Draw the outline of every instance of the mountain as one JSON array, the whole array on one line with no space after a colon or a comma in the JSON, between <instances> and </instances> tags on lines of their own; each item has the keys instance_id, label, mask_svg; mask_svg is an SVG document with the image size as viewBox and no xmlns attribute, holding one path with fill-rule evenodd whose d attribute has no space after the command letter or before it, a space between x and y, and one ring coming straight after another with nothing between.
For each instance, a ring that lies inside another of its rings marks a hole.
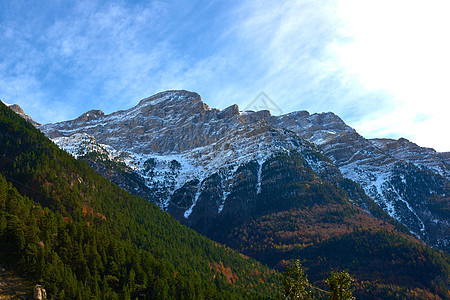
<instances>
[{"instance_id":1,"label":"mountain","mask_svg":"<svg viewBox=\"0 0 450 300\"><path fill-rule=\"evenodd\" d=\"M196 93L185 91L168 91L143 99L136 107L107 115L97 110L87 112L75 120L44 125L39 128L59 146L91 166L99 173L128 191L151 201L183 223L199 232L276 268L283 268L286 260L301 257L305 266L313 271L311 278L318 283L329 270L347 268L359 278L357 293L366 298L370 295L386 296L391 293L447 296L449 270L448 253L430 249L423 242L441 249L448 249L449 233L449 188L444 154L430 154L426 159L417 154L415 160L400 156L405 146L400 144L394 154L372 140L365 139L333 113L313 114L304 111L273 117L268 111L240 112L236 104L222 110L208 107Z\"/></svg>"},{"instance_id":2,"label":"mountain","mask_svg":"<svg viewBox=\"0 0 450 300\"><path fill-rule=\"evenodd\" d=\"M34 127L4 105L0 105L0 265L17 272L30 280L42 283L52 299L161 299L174 298L178 299L269 298L277 295L279 275L258 262L204 237L182 225L149 201L129 194L93 171L90 167L61 150Z\"/></svg>"},{"instance_id":3,"label":"mountain","mask_svg":"<svg viewBox=\"0 0 450 300\"><path fill-rule=\"evenodd\" d=\"M202 102L198 94L184 91L168 91L142 100L137 106L128 110L106 115L99 111L91 111L72 121L46 125L39 128L57 144L77 157L81 157L88 162L98 171L121 186L156 203L164 209L169 211L181 221L206 234L217 218L222 219L233 202L232 196L239 193L235 190L241 182L236 175L244 166L250 166L251 172L246 179L253 182L253 194L246 196L255 200L266 186L263 181L266 171L264 165L269 159L279 154L301 155L306 167L311 169L318 178L336 183L345 181L334 164L312 143L298 136L295 132L271 125L272 120L269 111L240 113L236 104L223 110L211 109ZM357 201L365 209L379 215L383 214L360 190L351 201ZM259 206L258 201L248 202ZM117 163L112 169L111 161ZM105 168L105 160L110 168ZM210 195L205 200L203 194ZM200 221L206 218L212 221Z\"/></svg>"},{"instance_id":4,"label":"mountain","mask_svg":"<svg viewBox=\"0 0 450 300\"><path fill-rule=\"evenodd\" d=\"M2 101L0 102L2 102L12 110L27 121L31 123L33 126L37 127L41 126L41 124L34 121L30 116L26 114L20 106L16 104L7 104Z\"/></svg>"},{"instance_id":5,"label":"mountain","mask_svg":"<svg viewBox=\"0 0 450 300\"><path fill-rule=\"evenodd\" d=\"M100 170L91 163L98 171L128 190L153 201L163 208L170 210L169 203L180 207L176 213L190 217L202 192L201 182L213 174L220 174L220 188L217 192L216 203L209 213L216 217L226 205L226 199L233 189L230 180L238 167L253 161L258 163L256 190L260 188L263 163L273 154L288 149L311 153L313 157L323 157L307 161L317 174L334 174L357 182L376 203L392 217L404 224L413 234L434 247L447 250L450 245L449 194L449 155L420 147L404 139L398 141L383 139L367 140L332 113L313 114L303 111L272 117L268 111L240 112L236 104L223 110L212 109L202 102L198 94L185 91L167 91L142 100L136 107L108 115L100 111L91 111L74 120L41 126L41 130L58 144L76 156L78 152L86 154L86 144L96 145L95 149L103 147L110 160L124 163L129 175L127 179L118 177L117 172ZM182 207L172 200L176 191L186 184L198 180L191 197ZM367 201L359 199L357 205L366 210L375 209Z\"/></svg>"}]
</instances>

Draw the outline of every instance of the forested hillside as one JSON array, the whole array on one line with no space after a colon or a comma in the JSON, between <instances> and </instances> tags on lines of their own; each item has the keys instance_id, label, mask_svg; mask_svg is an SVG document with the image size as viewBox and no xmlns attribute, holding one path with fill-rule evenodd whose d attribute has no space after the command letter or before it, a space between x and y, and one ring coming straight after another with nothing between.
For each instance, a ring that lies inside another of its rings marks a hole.
<instances>
[{"instance_id":1,"label":"forested hillside","mask_svg":"<svg viewBox=\"0 0 450 300\"><path fill-rule=\"evenodd\" d=\"M189 299L214 298L262 298L275 296L280 278L276 273L256 262L228 248L207 239L180 224L166 213L147 201L130 195L94 172L91 168L61 150L31 125L0 103L0 243L0 262L43 284L51 297L58 299L88 299L93 297L102 299L169 298Z\"/></svg>"}]
</instances>

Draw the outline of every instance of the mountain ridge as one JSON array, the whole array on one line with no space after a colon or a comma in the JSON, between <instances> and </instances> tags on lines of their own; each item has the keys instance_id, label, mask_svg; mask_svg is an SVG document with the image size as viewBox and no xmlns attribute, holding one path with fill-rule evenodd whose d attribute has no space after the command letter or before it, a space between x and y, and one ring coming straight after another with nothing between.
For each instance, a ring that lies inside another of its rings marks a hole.
<instances>
[{"instance_id":1,"label":"mountain ridge","mask_svg":"<svg viewBox=\"0 0 450 300\"><path fill-rule=\"evenodd\" d=\"M75 120L44 125L39 128L50 138L59 139L82 132L94 137L97 143L111 146L118 151L149 155L174 155L178 157L191 151L191 158L202 156L211 156L222 157L230 154L225 151L218 151L218 145L223 144L233 147L237 142L230 137L240 135L239 130L264 125L267 131L271 129L288 130L313 143L337 166L344 177L356 181L375 202L392 216L404 224L415 234L424 240L430 240L433 245L445 248L449 245L450 237L449 220L438 218L429 210L421 217L417 212L420 205L416 203L410 187L406 187L410 196L401 196L403 192L401 188L391 182L395 176L405 178L405 174L399 175L400 170L404 173L409 162L419 169L415 173L430 171L436 174L431 181L440 180L435 176L441 176L449 180L449 163L444 159L445 153L440 154L431 149L420 147L404 139L395 140L379 139L367 140L332 112L311 114L306 111L294 112L279 116L271 116L269 111L240 111L236 104L222 110L211 108L202 101L199 94L186 91L166 91L141 100L139 104L127 110L117 112L107 115L101 114L80 124L79 117ZM244 145L231 151L235 153L248 153L249 161L256 158L255 151L248 151ZM185 179L176 188L194 178L201 180L205 177L187 174ZM432 192L438 188L430 183L425 188ZM431 230L431 239L426 231L428 226ZM218 162L214 168L218 169L219 165L227 162ZM435 235L439 230L443 240ZM203 172L205 176L213 173ZM167 200L162 207L167 207ZM437 227L435 220L440 220ZM165 194L166 199L171 195Z\"/></svg>"}]
</instances>

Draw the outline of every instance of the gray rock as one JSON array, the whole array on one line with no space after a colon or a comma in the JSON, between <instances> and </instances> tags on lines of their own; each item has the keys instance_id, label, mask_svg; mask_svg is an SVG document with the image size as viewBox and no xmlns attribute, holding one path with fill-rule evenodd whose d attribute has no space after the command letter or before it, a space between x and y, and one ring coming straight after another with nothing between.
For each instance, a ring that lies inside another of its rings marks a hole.
<instances>
[{"instance_id":1,"label":"gray rock","mask_svg":"<svg viewBox=\"0 0 450 300\"><path fill-rule=\"evenodd\" d=\"M33 299L38 300L42 300L47 299L47 296L46 291L42 286L37 284L33 289Z\"/></svg>"}]
</instances>

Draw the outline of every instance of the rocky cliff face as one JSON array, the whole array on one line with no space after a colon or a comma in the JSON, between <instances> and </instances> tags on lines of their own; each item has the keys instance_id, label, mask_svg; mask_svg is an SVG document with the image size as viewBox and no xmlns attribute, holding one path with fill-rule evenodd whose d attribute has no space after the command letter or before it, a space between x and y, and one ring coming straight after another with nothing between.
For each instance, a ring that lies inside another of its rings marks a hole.
<instances>
[{"instance_id":1,"label":"rocky cliff face","mask_svg":"<svg viewBox=\"0 0 450 300\"><path fill-rule=\"evenodd\" d=\"M33 124L33 126L37 127L41 125L33 120L29 115L27 115L19 105L15 104L10 105L5 103L5 105L6 105L16 113L26 120L32 124Z\"/></svg>"},{"instance_id":2,"label":"rocky cliff face","mask_svg":"<svg viewBox=\"0 0 450 300\"><path fill-rule=\"evenodd\" d=\"M424 170L428 170L441 175L447 179L450 179L450 153L437 153L434 149L422 147L404 138L397 139L399 140L387 139L370 139L370 142L381 150L399 160L402 160L411 163Z\"/></svg>"},{"instance_id":3,"label":"rocky cliff face","mask_svg":"<svg viewBox=\"0 0 450 300\"><path fill-rule=\"evenodd\" d=\"M105 115L100 111L91 111L72 121L41 126L41 130L50 138L54 138L63 136L67 137L77 133L85 133L95 137L99 143L106 144L118 149L144 154L164 154L179 153L199 147L210 145L216 142L226 135L230 130L236 128L241 121L235 116L239 116L236 105L222 111L211 109L202 102L198 94L185 91L176 92L168 91L142 100L137 106L125 111L119 111L110 115Z\"/></svg>"},{"instance_id":4,"label":"rocky cliff face","mask_svg":"<svg viewBox=\"0 0 450 300\"><path fill-rule=\"evenodd\" d=\"M142 100L136 107L108 115L100 111L91 111L74 120L41 126L41 130L63 148L91 164L96 170L129 191L154 201L181 221L206 234L219 224L223 228L265 212L276 210L292 200L287 196L280 197L287 191L292 195L303 195L304 191L290 189L301 183L310 186L330 184L345 192L342 197L378 217L384 218L380 208L405 225L417 236L437 247L448 249L450 239L449 200L449 171L448 156L418 146L406 140L366 139L332 113L313 114L303 111L272 117L268 111L240 112L236 104L223 110L211 109L203 102L198 94L185 91L167 91ZM296 160L293 169L279 166ZM315 179L306 180L302 172L311 173ZM283 198L278 203L271 200ZM279 186L287 187L280 191Z\"/></svg>"}]
</instances>

